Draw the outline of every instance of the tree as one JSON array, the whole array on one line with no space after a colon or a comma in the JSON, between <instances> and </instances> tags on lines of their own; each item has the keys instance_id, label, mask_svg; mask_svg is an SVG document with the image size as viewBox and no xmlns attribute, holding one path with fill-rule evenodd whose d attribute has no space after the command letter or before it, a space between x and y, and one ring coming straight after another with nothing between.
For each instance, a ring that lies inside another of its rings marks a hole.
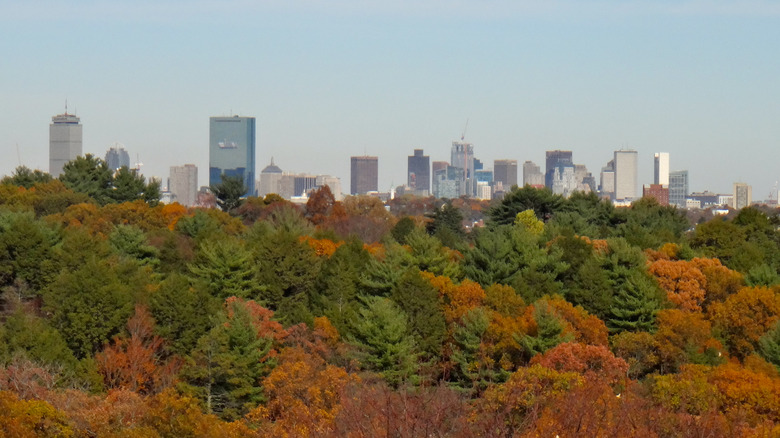
<instances>
[{"instance_id":1,"label":"tree","mask_svg":"<svg viewBox=\"0 0 780 438\"><path fill-rule=\"evenodd\" d=\"M216 197L218 206L225 212L230 212L239 207L242 203L242 198L248 191L244 184L244 179L240 176L234 176L222 174L220 183L212 185L210 189Z\"/></svg>"},{"instance_id":2,"label":"tree","mask_svg":"<svg viewBox=\"0 0 780 438\"><path fill-rule=\"evenodd\" d=\"M223 300L231 296L246 298L257 298L259 293L263 290L258 283L256 276L256 266L250 252L244 248L238 240L233 238L222 238L202 241L194 262L187 267L195 279L203 283L204 287L212 296Z\"/></svg>"},{"instance_id":3,"label":"tree","mask_svg":"<svg viewBox=\"0 0 780 438\"><path fill-rule=\"evenodd\" d=\"M156 181L146 182L144 177L140 174L138 170L132 170L123 165L112 178L111 185L112 190L110 191L108 196L113 202L118 203L130 202L137 200L144 200L149 206L155 206L159 203L160 195L160 183Z\"/></svg>"},{"instance_id":4,"label":"tree","mask_svg":"<svg viewBox=\"0 0 780 438\"><path fill-rule=\"evenodd\" d=\"M324 185L312 192L306 204L306 218L310 220L314 225L319 225L325 222L326 220L331 214L336 202L335 198L329 186Z\"/></svg>"},{"instance_id":5,"label":"tree","mask_svg":"<svg viewBox=\"0 0 780 438\"><path fill-rule=\"evenodd\" d=\"M120 279L120 270L112 261L87 259L83 265L73 271L64 270L44 292L44 309L51 314L52 325L61 332L69 346L78 358L88 357L119 332L132 311L133 293L129 285Z\"/></svg>"},{"instance_id":6,"label":"tree","mask_svg":"<svg viewBox=\"0 0 780 438\"><path fill-rule=\"evenodd\" d=\"M526 186L522 188L513 187L502 199L501 203L489 209L488 214L491 220L491 226L504 225L510 225L514 223L518 213L525 211L530 209L534 211L538 219L545 221L549 221L553 216L553 214L561 210L565 202L563 197L553 194L549 188L538 189L530 186Z\"/></svg>"},{"instance_id":7,"label":"tree","mask_svg":"<svg viewBox=\"0 0 780 438\"><path fill-rule=\"evenodd\" d=\"M25 166L18 166L12 175L3 177L2 181L0 181L0 184L9 185L31 189L35 184L42 183L49 183L53 179L51 175L38 169L34 170L34 171Z\"/></svg>"},{"instance_id":8,"label":"tree","mask_svg":"<svg viewBox=\"0 0 780 438\"><path fill-rule=\"evenodd\" d=\"M708 316L717 335L725 341L730 353L738 359L742 359L748 356L756 350L759 340L775 323L780 317L780 298L773 290L763 287L745 287L735 294L728 297L725 301L712 303L708 310Z\"/></svg>"},{"instance_id":9,"label":"tree","mask_svg":"<svg viewBox=\"0 0 780 438\"><path fill-rule=\"evenodd\" d=\"M270 354L275 341L271 335L262 335L253 323L249 307L242 301L228 302L225 312L221 314L213 328L199 340L198 344L184 368L181 375L185 383L184 388L204 401L208 413L215 413L224 419L235 420L256 407L261 402L265 400L261 381L275 365L275 361Z\"/></svg>"},{"instance_id":10,"label":"tree","mask_svg":"<svg viewBox=\"0 0 780 438\"><path fill-rule=\"evenodd\" d=\"M530 327L528 333L521 336L516 336L516 340L523 348L527 356L531 358L538 354L543 353L559 344L573 340L574 336L570 333L564 333L565 325L552 307L543 299L533 304L533 321L534 325Z\"/></svg>"},{"instance_id":11,"label":"tree","mask_svg":"<svg viewBox=\"0 0 780 438\"><path fill-rule=\"evenodd\" d=\"M365 369L376 372L391 386L397 387L405 383L416 383L418 379L417 371L418 367L417 362L418 353L409 333L407 315L395 304L387 298L377 297L366 298L366 306L360 310L360 318L356 323L352 334L347 337L350 343L356 347L358 358Z\"/></svg>"},{"instance_id":12,"label":"tree","mask_svg":"<svg viewBox=\"0 0 780 438\"><path fill-rule=\"evenodd\" d=\"M632 331L652 331L655 326L655 316L662 306L657 294L657 289L646 281L646 277L639 273L634 273L627 276L615 291L610 309L611 317L607 320L607 325L612 333L616 333L627 330Z\"/></svg>"},{"instance_id":13,"label":"tree","mask_svg":"<svg viewBox=\"0 0 780 438\"><path fill-rule=\"evenodd\" d=\"M451 200L446 202L438 208L434 209L432 213L426 216L431 220L426 227L427 234L437 237L445 245L455 249L458 249L463 246L463 241L465 237L465 233L463 229L463 215L458 207L454 207Z\"/></svg>"},{"instance_id":14,"label":"tree","mask_svg":"<svg viewBox=\"0 0 780 438\"><path fill-rule=\"evenodd\" d=\"M390 297L406 316L408 333L412 336L419 352L425 361L436 362L440 356L446 332L446 322L439 303L439 292L419 271L411 269L405 272L392 292Z\"/></svg>"},{"instance_id":15,"label":"tree","mask_svg":"<svg viewBox=\"0 0 780 438\"><path fill-rule=\"evenodd\" d=\"M21 298L31 298L39 293L41 289L53 280L60 266L55 247L59 242L61 237L54 229L35 219L31 213L22 213L0 212L0 290L11 286L17 289Z\"/></svg>"},{"instance_id":16,"label":"tree","mask_svg":"<svg viewBox=\"0 0 780 438\"><path fill-rule=\"evenodd\" d=\"M356 318L360 304L357 298L361 275L365 271L371 257L364 248L362 242L354 238L336 249L332 256L322 262L322 268L318 275L316 282L316 293L313 299L312 307L316 314L327 316L340 332L345 332Z\"/></svg>"},{"instance_id":17,"label":"tree","mask_svg":"<svg viewBox=\"0 0 780 438\"><path fill-rule=\"evenodd\" d=\"M770 330L765 333L759 340L759 352L762 357L772 364L780 371L780 324L775 323Z\"/></svg>"},{"instance_id":18,"label":"tree","mask_svg":"<svg viewBox=\"0 0 780 438\"><path fill-rule=\"evenodd\" d=\"M688 311L701 311L701 306L706 297L706 278L696 266L692 263L685 261L657 260L649 266L648 271L655 276L660 286L666 293L667 299L681 309Z\"/></svg>"},{"instance_id":19,"label":"tree","mask_svg":"<svg viewBox=\"0 0 780 438\"><path fill-rule=\"evenodd\" d=\"M391 230L391 234L396 241L397 242L402 245L406 244L406 238L416 227L414 220L410 216L405 216L401 218Z\"/></svg>"},{"instance_id":20,"label":"tree","mask_svg":"<svg viewBox=\"0 0 780 438\"><path fill-rule=\"evenodd\" d=\"M175 357L165 359L164 340L158 336L154 334L155 323L145 306L136 305L134 315L127 321L127 336L118 336L114 337L112 344L108 345L99 353L95 357L99 370L103 377L107 388L118 388L146 394L158 393L172 384L180 365L179 359Z\"/></svg>"},{"instance_id":21,"label":"tree","mask_svg":"<svg viewBox=\"0 0 780 438\"><path fill-rule=\"evenodd\" d=\"M566 342L558 345L544 353L533 358L531 364L538 364L562 372L576 372L583 375L588 380L600 380L612 385L616 385L624 380L629 367L623 359L615 357L606 346L586 345L574 342Z\"/></svg>"},{"instance_id":22,"label":"tree","mask_svg":"<svg viewBox=\"0 0 780 438\"><path fill-rule=\"evenodd\" d=\"M486 336L491 320L489 311L482 307L478 307L466 312L459 324L454 327L452 346L451 359L453 363L452 376L456 386L466 390L470 390L477 394L481 393L492 383L503 381L508 377L508 373L495 363L486 344Z\"/></svg>"},{"instance_id":23,"label":"tree","mask_svg":"<svg viewBox=\"0 0 780 438\"><path fill-rule=\"evenodd\" d=\"M17 311L6 319L4 323L0 328L0 345L4 345L0 352L0 363L7 363L15 356L22 355L31 361L50 366L62 367L64 374L71 376L75 373L77 362L62 335L44 319L27 314L21 311Z\"/></svg>"},{"instance_id":24,"label":"tree","mask_svg":"<svg viewBox=\"0 0 780 438\"><path fill-rule=\"evenodd\" d=\"M142 265L146 265L154 268L158 266L160 262L159 258L159 251L155 247L148 244L145 236L142 230L137 227L129 225L118 225L109 236L109 243L113 250L120 255L128 257Z\"/></svg>"},{"instance_id":25,"label":"tree","mask_svg":"<svg viewBox=\"0 0 780 438\"><path fill-rule=\"evenodd\" d=\"M99 204L104 205L112 200L110 195L112 182L112 173L105 161L90 154L83 156L79 156L74 160L67 163L63 166L63 172L59 178L68 188L76 192L87 194Z\"/></svg>"}]
</instances>

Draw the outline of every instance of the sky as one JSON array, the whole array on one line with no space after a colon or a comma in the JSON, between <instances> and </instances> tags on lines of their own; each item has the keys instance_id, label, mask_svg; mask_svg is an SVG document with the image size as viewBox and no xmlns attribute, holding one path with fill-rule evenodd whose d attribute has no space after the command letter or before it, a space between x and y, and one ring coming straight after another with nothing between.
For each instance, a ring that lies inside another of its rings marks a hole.
<instances>
[{"instance_id":1,"label":"sky","mask_svg":"<svg viewBox=\"0 0 780 438\"><path fill-rule=\"evenodd\" d=\"M200 185L208 185L208 117L234 114L257 117L257 173L273 159L285 171L340 176L344 190L349 189L349 156L378 155L380 191L406 182L407 156L420 147L434 160L448 160L451 143L462 136L474 145L475 155L491 168L494 159L530 160L543 167L546 149L572 150L575 163L585 164L595 177L617 149L633 149L639 151L639 185L652 182L654 152L670 152L672 170L689 170L690 190L730 193L736 180L753 185L753 199L767 199L780 173L780 0L602 0L328 0L126 0L0 1L0 175L9 174L20 164L48 171L48 126L54 114L76 111L83 125L83 151L102 157L114 142L121 142L146 175L167 178L170 165L197 164Z\"/></svg>"}]
</instances>

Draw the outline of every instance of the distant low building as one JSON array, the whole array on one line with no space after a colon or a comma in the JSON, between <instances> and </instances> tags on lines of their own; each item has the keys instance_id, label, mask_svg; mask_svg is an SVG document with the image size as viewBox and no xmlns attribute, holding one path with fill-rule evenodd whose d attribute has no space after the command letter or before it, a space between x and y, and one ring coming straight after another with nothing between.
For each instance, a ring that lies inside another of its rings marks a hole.
<instances>
[{"instance_id":1,"label":"distant low building","mask_svg":"<svg viewBox=\"0 0 780 438\"><path fill-rule=\"evenodd\" d=\"M660 205L665 206L669 206L669 190L667 186L659 184L652 184L648 185L643 185L643 198L652 198L656 200Z\"/></svg>"}]
</instances>

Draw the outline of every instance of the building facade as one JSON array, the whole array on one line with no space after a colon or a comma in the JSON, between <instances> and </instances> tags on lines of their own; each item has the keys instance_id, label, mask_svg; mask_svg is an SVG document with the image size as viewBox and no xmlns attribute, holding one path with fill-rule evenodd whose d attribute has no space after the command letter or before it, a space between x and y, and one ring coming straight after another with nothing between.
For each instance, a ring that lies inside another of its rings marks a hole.
<instances>
[{"instance_id":1,"label":"building facade","mask_svg":"<svg viewBox=\"0 0 780 438\"><path fill-rule=\"evenodd\" d=\"M351 168L350 193L353 195L359 195L378 191L378 157L374 156L353 156L351 159Z\"/></svg>"},{"instance_id":2,"label":"building facade","mask_svg":"<svg viewBox=\"0 0 780 438\"><path fill-rule=\"evenodd\" d=\"M653 184L658 185L669 185L669 176L670 166L669 168L670 158L669 153L664 152L654 153L654 180Z\"/></svg>"},{"instance_id":3,"label":"building facade","mask_svg":"<svg viewBox=\"0 0 780 438\"><path fill-rule=\"evenodd\" d=\"M679 171L671 171L669 174L669 204L677 206L679 208L686 208L687 204L686 200L689 193L689 176L687 170L683 170Z\"/></svg>"},{"instance_id":4,"label":"building facade","mask_svg":"<svg viewBox=\"0 0 780 438\"><path fill-rule=\"evenodd\" d=\"M255 179L256 149L256 119L252 117L245 117L234 116L230 117L210 117L209 167L209 184L213 186L221 183L223 175L238 177L242 179L247 190L247 195L252 196L256 195Z\"/></svg>"},{"instance_id":5,"label":"building facade","mask_svg":"<svg viewBox=\"0 0 780 438\"><path fill-rule=\"evenodd\" d=\"M283 173L282 169L275 165L272 157L270 163L270 164L263 169L260 173L257 191L259 197L263 197L272 193L279 194L280 188L279 184Z\"/></svg>"},{"instance_id":6,"label":"building facade","mask_svg":"<svg viewBox=\"0 0 780 438\"><path fill-rule=\"evenodd\" d=\"M461 188L459 189L460 193L469 196L475 196L476 192L476 181L474 178L475 165L474 154L474 146L470 143L453 141L451 149L451 159L450 163L452 167L458 168L464 170L460 179Z\"/></svg>"},{"instance_id":7,"label":"building facade","mask_svg":"<svg viewBox=\"0 0 780 438\"><path fill-rule=\"evenodd\" d=\"M551 189L553 188L553 181L555 173L555 169L564 166L573 166L572 155L572 151L554 150L552 151L546 151L546 159L545 180L544 182L545 186Z\"/></svg>"},{"instance_id":8,"label":"building facade","mask_svg":"<svg viewBox=\"0 0 780 438\"><path fill-rule=\"evenodd\" d=\"M526 161L523 165L523 186L527 185L535 187L542 187L545 185L545 181L544 174L541 172L540 167L531 161Z\"/></svg>"},{"instance_id":9,"label":"building facade","mask_svg":"<svg viewBox=\"0 0 780 438\"><path fill-rule=\"evenodd\" d=\"M112 145L106 153L105 160L108 166L111 170L115 171L119 169L124 166L125 167L130 168L130 158L128 153L122 144L117 142Z\"/></svg>"},{"instance_id":10,"label":"building facade","mask_svg":"<svg viewBox=\"0 0 780 438\"><path fill-rule=\"evenodd\" d=\"M82 141L83 127L80 123L80 118L75 115L67 113L67 108L64 114L53 116L49 132L50 136L49 155L49 172L54 179L61 175L64 165L82 154Z\"/></svg>"},{"instance_id":11,"label":"building facade","mask_svg":"<svg viewBox=\"0 0 780 438\"><path fill-rule=\"evenodd\" d=\"M501 182L504 188L508 189L518 184L518 167L517 160L502 159L494 161L493 176L494 181Z\"/></svg>"},{"instance_id":12,"label":"building facade","mask_svg":"<svg viewBox=\"0 0 780 438\"><path fill-rule=\"evenodd\" d=\"M197 167L193 164L186 164L182 166L171 166L170 171L168 185L168 190L171 194L175 202L188 207L196 205L198 201L197 197L198 187L198 182Z\"/></svg>"},{"instance_id":13,"label":"building facade","mask_svg":"<svg viewBox=\"0 0 780 438\"><path fill-rule=\"evenodd\" d=\"M745 183L739 182L733 183L733 196L732 207L736 209L741 209L750 206L752 203L752 186Z\"/></svg>"},{"instance_id":14,"label":"building facade","mask_svg":"<svg viewBox=\"0 0 780 438\"><path fill-rule=\"evenodd\" d=\"M665 206L669 205L669 191L668 186L663 185L659 184L653 184L649 185L643 185L643 198L652 198L656 200L660 205Z\"/></svg>"},{"instance_id":15,"label":"building facade","mask_svg":"<svg viewBox=\"0 0 780 438\"><path fill-rule=\"evenodd\" d=\"M430 157L424 154L423 149L414 149L414 155L408 157L407 186L412 190L414 194L421 196L428 196L431 192L431 172Z\"/></svg>"},{"instance_id":16,"label":"building facade","mask_svg":"<svg viewBox=\"0 0 780 438\"><path fill-rule=\"evenodd\" d=\"M637 151L631 150L614 151L615 181L614 188L615 192L614 199L619 200L632 200L637 197L638 175L637 171L638 157Z\"/></svg>"}]
</instances>

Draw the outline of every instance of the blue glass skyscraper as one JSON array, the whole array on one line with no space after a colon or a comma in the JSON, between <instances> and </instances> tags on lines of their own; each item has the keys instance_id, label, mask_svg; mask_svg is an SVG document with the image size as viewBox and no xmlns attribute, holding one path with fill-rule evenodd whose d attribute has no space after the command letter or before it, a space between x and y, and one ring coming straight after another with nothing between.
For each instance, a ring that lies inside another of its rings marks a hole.
<instances>
[{"instance_id":1,"label":"blue glass skyscraper","mask_svg":"<svg viewBox=\"0 0 780 438\"><path fill-rule=\"evenodd\" d=\"M247 195L252 196L256 195L255 182L256 123L255 117L245 117L234 116L230 117L210 117L209 167L209 185L215 185L221 183L222 175L235 176L241 177L247 190Z\"/></svg>"}]
</instances>

